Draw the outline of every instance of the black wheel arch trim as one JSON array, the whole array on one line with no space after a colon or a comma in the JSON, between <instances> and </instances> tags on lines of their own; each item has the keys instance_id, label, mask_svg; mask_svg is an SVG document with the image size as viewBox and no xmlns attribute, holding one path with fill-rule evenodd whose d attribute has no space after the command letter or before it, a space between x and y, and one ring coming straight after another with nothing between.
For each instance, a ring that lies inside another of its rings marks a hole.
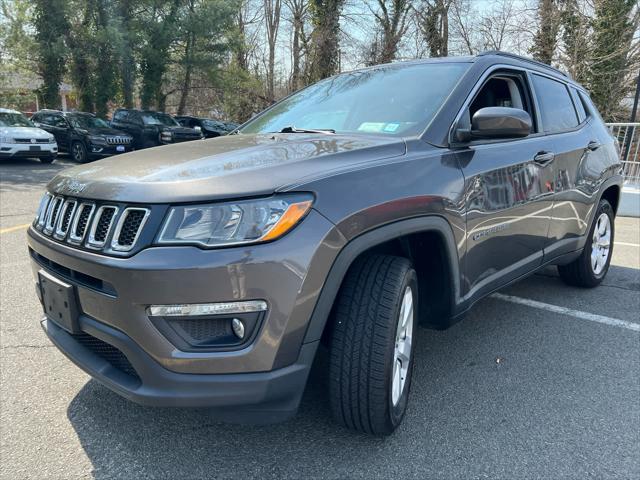
<instances>
[{"instance_id":1,"label":"black wheel arch trim","mask_svg":"<svg viewBox=\"0 0 640 480\"><path fill-rule=\"evenodd\" d=\"M439 234L445 245L453 286L451 298L451 312L458 313L460 301L460 270L455 239L450 224L442 217L434 215L402 220L381 226L357 236L344 246L335 259L328 274L310 319L304 339L303 344L320 340L322 336L337 294L345 276L353 262L360 254L376 246L397 238L416 233L433 232Z\"/></svg>"}]
</instances>

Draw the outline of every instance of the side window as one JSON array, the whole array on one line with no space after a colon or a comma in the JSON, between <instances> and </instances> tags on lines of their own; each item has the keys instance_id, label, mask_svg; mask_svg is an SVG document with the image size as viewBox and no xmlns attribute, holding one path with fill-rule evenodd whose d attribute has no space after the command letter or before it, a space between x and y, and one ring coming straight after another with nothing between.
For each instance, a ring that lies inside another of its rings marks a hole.
<instances>
[{"instance_id":1,"label":"side window","mask_svg":"<svg viewBox=\"0 0 640 480\"><path fill-rule=\"evenodd\" d=\"M487 107L508 107L521 109L527 111L534 122L535 120L529 99L528 90L522 76L516 73L499 73L489 78L478 92L469 107L470 119L479 109Z\"/></svg>"},{"instance_id":2,"label":"side window","mask_svg":"<svg viewBox=\"0 0 640 480\"><path fill-rule=\"evenodd\" d=\"M128 112L123 110L119 111L117 111L114 115L113 120L116 121L121 122L126 121Z\"/></svg>"},{"instance_id":3,"label":"side window","mask_svg":"<svg viewBox=\"0 0 640 480\"><path fill-rule=\"evenodd\" d=\"M579 122L581 123L585 121L587 117L587 113L584 105L576 89L570 86L571 95L578 115Z\"/></svg>"},{"instance_id":4,"label":"side window","mask_svg":"<svg viewBox=\"0 0 640 480\"><path fill-rule=\"evenodd\" d=\"M540 106L542 120L544 131L548 133L558 132L576 127L579 124L577 115L567 87L562 83L549 78L533 74L533 83Z\"/></svg>"},{"instance_id":5,"label":"side window","mask_svg":"<svg viewBox=\"0 0 640 480\"><path fill-rule=\"evenodd\" d=\"M52 119L52 115L48 114L40 114L37 121L45 125L53 125Z\"/></svg>"},{"instance_id":6,"label":"side window","mask_svg":"<svg viewBox=\"0 0 640 480\"><path fill-rule=\"evenodd\" d=\"M52 118L52 122L51 124L57 127L62 128L67 128L68 126L67 121L62 116L58 115L53 115Z\"/></svg>"}]
</instances>

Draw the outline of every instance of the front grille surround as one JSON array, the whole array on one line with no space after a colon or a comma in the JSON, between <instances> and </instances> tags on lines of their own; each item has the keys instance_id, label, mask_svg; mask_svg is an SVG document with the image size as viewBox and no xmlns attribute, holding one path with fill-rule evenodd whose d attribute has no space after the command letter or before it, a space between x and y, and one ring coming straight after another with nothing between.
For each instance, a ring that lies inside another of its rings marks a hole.
<instances>
[{"instance_id":1,"label":"front grille surround","mask_svg":"<svg viewBox=\"0 0 640 480\"><path fill-rule=\"evenodd\" d=\"M32 226L35 230L57 241L74 247L116 256L128 256L153 243L156 232L168 206L142 206L118 203L111 203L60 196L46 192L42 199Z\"/></svg>"},{"instance_id":2,"label":"front grille surround","mask_svg":"<svg viewBox=\"0 0 640 480\"><path fill-rule=\"evenodd\" d=\"M99 207L93 219L87 242L87 247L94 249L102 249L105 245L110 232L118 213L118 207L110 205L104 205Z\"/></svg>"},{"instance_id":3,"label":"front grille surround","mask_svg":"<svg viewBox=\"0 0 640 480\"><path fill-rule=\"evenodd\" d=\"M150 214L150 209L134 207L128 207L123 212L118 221L112 238L111 249L122 252L128 252L134 247L139 237ZM143 216L139 219L131 219L135 215L139 216L140 212ZM126 238L123 236L126 232Z\"/></svg>"},{"instance_id":4,"label":"front grille surround","mask_svg":"<svg viewBox=\"0 0 640 480\"><path fill-rule=\"evenodd\" d=\"M64 201L63 197L55 196L50 202L47 209L45 222L44 229L45 234L51 235L55 229L56 223L60 209Z\"/></svg>"},{"instance_id":5,"label":"front grille surround","mask_svg":"<svg viewBox=\"0 0 640 480\"><path fill-rule=\"evenodd\" d=\"M66 199L61 208L56 225L54 236L56 239L63 240L66 236L69 229L70 224L78 204L77 200L70 199Z\"/></svg>"},{"instance_id":6,"label":"front grille surround","mask_svg":"<svg viewBox=\"0 0 640 480\"><path fill-rule=\"evenodd\" d=\"M92 218L93 213L95 209L95 204L91 203L83 202L78 207L77 213L73 219L68 239L69 242L76 245L80 245L83 241L85 237Z\"/></svg>"}]
</instances>

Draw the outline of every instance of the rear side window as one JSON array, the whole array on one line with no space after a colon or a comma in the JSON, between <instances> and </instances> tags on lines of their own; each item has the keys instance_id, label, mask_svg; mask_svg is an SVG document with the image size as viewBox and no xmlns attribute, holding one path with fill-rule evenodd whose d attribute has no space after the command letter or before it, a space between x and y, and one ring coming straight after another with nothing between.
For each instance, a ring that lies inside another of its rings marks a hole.
<instances>
[{"instance_id":1,"label":"rear side window","mask_svg":"<svg viewBox=\"0 0 640 480\"><path fill-rule=\"evenodd\" d=\"M533 83L540 106L541 113L544 131L548 133L558 132L576 127L579 123L575 108L566 86L562 83L548 78L533 74Z\"/></svg>"},{"instance_id":2,"label":"rear side window","mask_svg":"<svg viewBox=\"0 0 640 480\"><path fill-rule=\"evenodd\" d=\"M587 111L586 113L585 107L576 89L571 86L570 90L578 116L579 122L581 123L586 120L587 115Z\"/></svg>"}]
</instances>

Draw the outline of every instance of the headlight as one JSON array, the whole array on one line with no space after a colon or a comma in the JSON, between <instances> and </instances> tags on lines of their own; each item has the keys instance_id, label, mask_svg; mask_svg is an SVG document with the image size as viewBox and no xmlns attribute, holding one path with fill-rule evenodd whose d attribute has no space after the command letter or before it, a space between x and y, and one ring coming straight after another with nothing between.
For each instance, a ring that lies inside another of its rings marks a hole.
<instances>
[{"instance_id":1,"label":"headlight","mask_svg":"<svg viewBox=\"0 0 640 480\"><path fill-rule=\"evenodd\" d=\"M171 208L164 222L159 238L159 243L186 244L197 244L209 247L224 246L270 241L279 238L295 227L311 208L313 201L311 195L289 195L264 199L215 204L175 206Z\"/></svg>"},{"instance_id":2,"label":"headlight","mask_svg":"<svg viewBox=\"0 0 640 480\"><path fill-rule=\"evenodd\" d=\"M51 143L56 143L55 138L52 134L48 139L48 142Z\"/></svg>"},{"instance_id":3,"label":"headlight","mask_svg":"<svg viewBox=\"0 0 640 480\"><path fill-rule=\"evenodd\" d=\"M173 136L172 132L168 131L162 131L160 134L160 141L163 142L172 142Z\"/></svg>"},{"instance_id":4,"label":"headlight","mask_svg":"<svg viewBox=\"0 0 640 480\"><path fill-rule=\"evenodd\" d=\"M99 145L105 145L107 144L106 139L100 136L94 136L90 135L89 137L88 135L88 139L92 144Z\"/></svg>"},{"instance_id":5,"label":"headlight","mask_svg":"<svg viewBox=\"0 0 640 480\"><path fill-rule=\"evenodd\" d=\"M13 138L9 137L0 137L0 143L10 144L15 143L15 140Z\"/></svg>"}]
</instances>

